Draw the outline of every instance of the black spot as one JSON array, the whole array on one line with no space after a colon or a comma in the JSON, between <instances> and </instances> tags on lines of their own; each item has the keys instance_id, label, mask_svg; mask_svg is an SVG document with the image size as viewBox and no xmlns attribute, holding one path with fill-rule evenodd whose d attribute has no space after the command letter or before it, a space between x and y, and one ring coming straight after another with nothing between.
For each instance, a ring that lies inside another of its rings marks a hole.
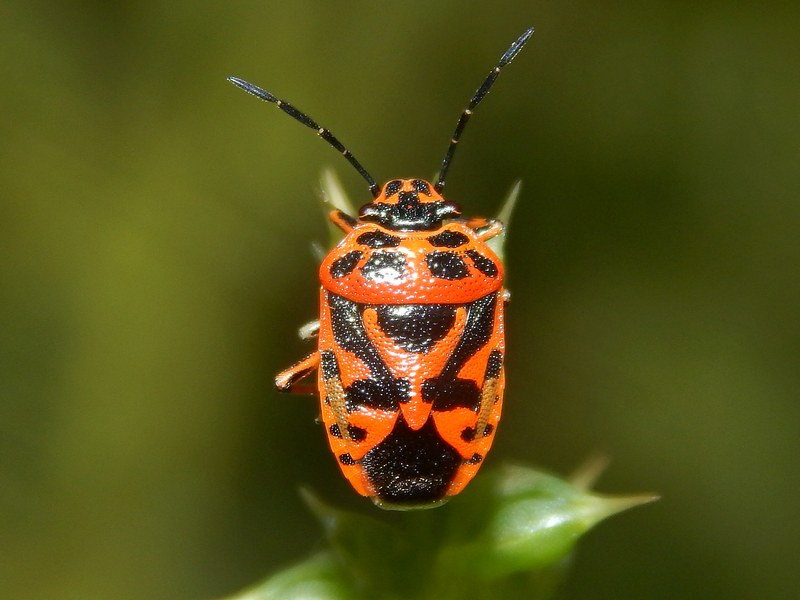
<instances>
[{"instance_id":1,"label":"black spot","mask_svg":"<svg viewBox=\"0 0 800 600\"><path fill-rule=\"evenodd\" d=\"M426 402L433 403L433 409L439 411L446 411L458 407L466 408L473 411L477 411L480 403L480 390L474 381L467 379L432 378L424 381L421 387L422 393L422 399Z\"/></svg>"},{"instance_id":2,"label":"black spot","mask_svg":"<svg viewBox=\"0 0 800 600\"><path fill-rule=\"evenodd\" d=\"M352 425L348 425L348 430L349 436L352 440L356 442L360 442L366 439L367 433L365 429Z\"/></svg>"},{"instance_id":3,"label":"black spot","mask_svg":"<svg viewBox=\"0 0 800 600\"><path fill-rule=\"evenodd\" d=\"M365 474L374 487L376 496L386 502L411 505L434 502L443 498L462 461L457 451L441 439L432 420L428 420L423 427L416 431L410 429L401 415L398 419L392 432L380 443L366 454L361 462Z\"/></svg>"},{"instance_id":4,"label":"black spot","mask_svg":"<svg viewBox=\"0 0 800 600\"><path fill-rule=\"evenodd\" d=\"M474 427L467 427L461 432L461 437L465 442L469 442L474 441L476 432ZM490 436L495 427L491 424L486 424L484 428L482 436L486 437Z\"/></svg>"},{"instance_id":5,"label":"black spot","mask_svg":"<svg viewBox=\"0 0 800 600\"><path fill-rule=\"evenodd\" d=\"M427 240L428 242L437 247L456 248L468 243L469 239L467 236L459 232L450 230L446 230L441 233L431 236Z\"/></svg>"},{"instance_id":6,"label":"black spot","mask_svg":"<svg viewBox=\"0 0 800 600\"><path fill-rule=\"evenodd\" d=\"M503 357L502 353L498 350L493 350L488 357L485 378L488 379L496 379L499 375L502 367Z\"/></svg>"},{"instance_id":7,"label":"black spot","mask_svg":"<svg viewBox=\"0 0 800 600\"><path fill-rule=\"evenodd\" d=\"M327 381L334 378L341 379L341 377L337 359L333 351L327 350L320 353L320 368L323 380Z\"/></svg>"},{"instance_id":8,"label":"black spot","mask_svg":"<svg viewBox=\"0 0 800 600\"><path fill-rule=\"evenodd\" d=\"M391 180L385 187L385 197L389 197L399 192L402 187L402 181L398 180Z\"/></svg>"},{"instance_id":9,"label":"black spot","mask_svg":"<svg viewBox=\"0 0 800 600\"><path fill-rule=\"evenodd\" d=\"M432 196L430 190L428 183L423 180L416 179L418 180L413 180L413 185L416 191L424 194L428 196Z\"/></svg>"},{"instance_id":10,"label":"black spot","mask_svg":"<svg viewBox=\"0 0 800 600\"><path fill-rule=\"evenodd\" d=\"M467 250L466 253L470 258L475 266L480 272L489 277L496 277L498 273L498 269L495 263L475 250Z\"/></svg>"},{"instance_id":11,"label":"black spot","mask_svg":"<svg viewBox=\"0 0 800 600\"><path fill-rule=\"evenodd\" d=\"M384 333L388 336L398 345L408 352L425 353L437 342L445 337L454 325L457 306L440 304L418 305L380 305L375 307L378 317L378 323Z\"/></svg>"},{"instance_id":12,"label":"black spot","mask_svg":"<svg viewBox=\"0 0 800 600\"><path fill-rule=\"evenodd\" d=\"M427 265L433 276L440 279L453 280L463 279L469 276L469 270L465 262L454 252L432 252L426 255L426 259Z\"/></svg>"},{"instance_id":13,"label":"black spot","mask_svg":"<svg viewBox=\"0 0 800 600\"><path fill-rule=\"evenodd\" d=\"M331 321L334 339L341 348L356 355L370 370L370 378L356 381L345 389L345 401L347 409L351 411L364 407L388 410L398 410L400 402L407 402L410 397L409 382L405 379L395 378L383 361L367 335L364 325L362 315L365 307L335 294L328 293L328 302L331 312ZM326 360L323 352L322 361ZM323 365L323 378L325 372Z\"/></svg>"},{"instance_id":14,"label":"black spot","mask_svg":"<svg viewBox=\"0 0 800 600\"><path fill-rule=\"evenodd\" d=\"M348 253L334 261L330 266L329 271L332 277L336 278L340 278L345 276L352 272L363 255L362 251L355 250Z\"/></svg>"},{"instance_id":15,"label":"black spot","mask_svg":"<svg viewBox=\"0 0 800 600\"><path fill-rule=\"evenodd\" d=\"M401 254L397 252L374 252L360 270L367 279L377 282L395 282L401 278L405 268L405 257Z\"/></svg>"},{"instance_id":16,"label":"black spot","mask_svg":"<svg viewBox=\"0 0 800 600\"><path fill-rule=\"evenodd\" d=\"M373 249L377 249L385 247L396 247L400 245L401 241L399 237L388 234L384 232L376 231L369 231L360 235L356 238L356 242L360 244L365 245Z\"/></svg>"},{"instance_id":17,"label":"black spot","mask_svg":"<svg viewBox=\"0 0 800 600\"><path fill-rule=\"evenodd\" d=\"M399 194L398 204L405 204L406 208L410 210L413 205L419 205L418 191L414 190L415 191L404 191Z\"/></svg>"},{"instance_id":18,"label":"black spot","mask_svg":"<svg viewBox=\"0 0 800 600\"><path fill-rule=\"evenodd\" d=\"M365 429L352 425L348 425L348 431L350 439L356 442L364 441L367 433ZM338 423L334 423L329 427L329 431L332 436L340 439L343 437L340 429Z\"/></svg>"},{"instance_id":19,"label":"black spot","mask_svg":"<svg viewBox=\"0 0 800 600\"><path fill-rule=\"evenodd\" d=\"M474 453L471 458L467 460L466 463L471 465L478 464L483 460L483 456L482 455L478 453Z\"/></svg>"},{"instance_id":20,"label":"black spot","mask_svg":"<svg viewBox=\"0 0 800 600\"><path fill-rule=\"evenodd\" d=\"M410 398L410 386L408 380L394 378L390 377L375 377L368 379L357 380L345 389L346 395L346 407L350 412L363 408L368 408L384 410L398 410L399 403L408 402Z\"/></svg>"},{"instance_id":21,"label":"black spot","mask_svg":"<svg viewBox=\"0 0 800 600\"><path fill-rule=\"evenodd\" d=\"M338 456L339 460L342 464L350 466L357 464L349 453L345 453Z\"/></svg>"}]
</instances>

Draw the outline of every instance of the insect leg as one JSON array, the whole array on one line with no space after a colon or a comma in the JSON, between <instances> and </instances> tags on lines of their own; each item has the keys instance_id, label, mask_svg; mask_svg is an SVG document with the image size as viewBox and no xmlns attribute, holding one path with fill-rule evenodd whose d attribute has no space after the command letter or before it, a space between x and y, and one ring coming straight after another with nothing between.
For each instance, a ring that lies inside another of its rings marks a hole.
<instances>
[{"instance_id":1,"label":"insect leg","mask_svg":"<svg viewBox=\"0 0 800 600\"><path fill-rule=\"evenodd\" d=\"M478 236L481 241L486 241L495 237L503 233L505 230L504 224L496 220L489 220L485 226L475 229Z\"/></svg>"},{"instance_id":2,"label":"insect leg","mask_svg":"<svg viewBox=\"0 0 800 600\"><path fill-rule=\"evenodd\" d=\"M300 327L298 331L298 335L301 340L309 340L317 337L320 327L320 320L315 320L307 323Z\"/></svg>"},{"instance_id":3,"label":"insect leg","mask_svg":"<svg viewBox=\"0 0 800 600\"><path fill-rule=\"evenodd\" d=\"M317 390L315 386L301 386L296 384L319 368L320 358L319 352L315 352L278 374L275 378L275 384L278 390L283 392L304 393L312 393Z\"/></svg>"},{"instance_id":4,"label":"insect leg","mask_svg":"<svg viewBox=\"0 0 800 600\"><path fill-rule=\"evenodd\" d=\"M329 220L346 234L351 232L357 223L357 222L354 218L340 210L335 210L329 213Z\"/></svg>"}]
</instances>

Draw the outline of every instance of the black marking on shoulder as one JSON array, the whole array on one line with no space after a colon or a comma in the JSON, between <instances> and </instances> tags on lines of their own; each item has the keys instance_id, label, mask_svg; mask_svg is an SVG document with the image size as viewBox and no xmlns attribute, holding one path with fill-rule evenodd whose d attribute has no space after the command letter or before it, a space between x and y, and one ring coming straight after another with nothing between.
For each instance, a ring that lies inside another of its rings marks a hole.
<instances>
[{"instance_id":1,"label":"black marking on shoulder","mask_svg":"<svg viewBox=\"0 0 800 600\"><path fill-rule=\"evenodd\" d=\"M330 435L336 438L341 438L343 437L341 431L338 424L334 423L329 427L329 431ZM463 438L463 433L462 436Z\"/></svg>"},{"instance_id":2,"label":"black marking on shoulder","mask_svg":"<svg viewBox=\"0 0 800 600\"><path fill-rule=\"evenodd\" d=\"M345 389L345 400L347 409L351 411L366 407L397 411L399 403L408 401L410 397L410 384L406 378L394 378L369 338L363 323L363 306L335 294L328 293L328 301L331 312L331 322L334 339L339 347L356 355L370 370L370 378L355 381Z\"/></svg>"},{"instance_id":3,"label":"black marking on shoulder","mask_svg":"<svg viewBox=\"0 0 800 600\"><path fill-rule=\"evenodd\" d=\"M465 262L454 252L443 251L445 252L431 252L426 255L426 261L428 268L435 278L451 280L463 279L470 276L469 270Z\"/></svg>"},{"instance_id":4,"label":"black marking on shoulder","mask_svg":"<svg viewBox=\"0 0 800 600\"><path fill-rule=\"evenodd\" d=\"M354 250L333 261L329 267L329 271L332 277L337 278L343 277L351 273L355 268L357 264L364 254L358 250Z\"/></svg>"},{"instance_id":5,"label":"black marking on shoulder","mask_svg":"<svg viewBox=\"0 0 800 600\"><path fill-rule=\"evenodd\" d=\"M438 234L428 237L427 240L430 244L437 247L456 248L461 246L469 242L469 237L460 232L450 230L446 230Z\"/></svg>"},{"instance_id":6,"label":"black marking on shoulder","mask_svg":"<svg viewBox=\"0 0 800 600\"><path fill-rule=\"evenodd\" d=\"M444 338L454 325L457 306L444 304L416 304L412 305L379 305L374 307L377 313L379 326L385 334L406 351L416 353L426 353L439 341Z\"/></svg>"},{"instance_id":7,"label":"black marking on shoulder","mask_svg":"<svg viewBox=\"0 0 800 600\"><path fill-rule=\"evenodd\" d=\"M401 253L397 252L384 251L373 253L367 261L360 269L365 278L377 282L395 282L402 278L405 268L405 258Z\"/></svg>"},{"instance_id":8,"label":"black marking on shoulder","mask_svg":"<svg viewBox=\"0 0 800 600\"><path fill-rule=\"evenodd\" d=\"M422 193L430 197L431 193L428 183L423 180L416 179L412 182L414 187L417 192Z\"/></svg>"},{"instance_id":9,"label":"black marking on shoulder","mask_svg":"<svg viewBox=\"0 0 800 600\"><path fill-rule=\"evenodd\" d=\"M387 502L412 505L432 502L443 498L462 461L461 457L454 448L442 440L436 429L432 419L428 420L423 427L416 431L410 429L401 414L391 433L386 438L367 453L361 461L364 472L374 488L376 497Z\"/></svg>"},{"instance_id":10,"label":"black marking on shoulder","mask_svg":"<svg viewBox=\"0 0 800 600\"><path fill-rule=\"evenodd\" d=\"M497 293L492 293L467 305L467 319L462 337L454 350L449 357L447 362L440 374L441 379L454 379L467 360L488 342L491 337L493 329Z\"/></svg>"},{"instance_id":11,"label":"black marking on shoulder","mask_svg":"<svg viewBox=\"0 0 800 600\"><path fill-rule=\"evenodd\" d=\"M352 457L350 453L346 453L339 455L339 461L344 465L346 465L351 466L356 464L356 462Z\"/></svg>"},{"instance_id":12,"label":"black marking on shoulder","mask_svg":"<svg viewBox=\"0 0 800 600\"><path fill-rule=\"evenodd\" d=\"M399 192L403 185L401 180L392 180L386 185L385 190L385 197L387 198Z\"/></svg>"},{"instance_id":13,"label":"black marking on shoulder","mask_svg":"<svg viewBox=\"0 0 800 600\"><path fill-rule=\"evenodd\" d=\"M488 277L496 277L498 274L498 269L496 265L493 261L474 250L467 250L466 253L472 261L476 269Z\"/></svg>"},{"instance_id":14,"label":"black marking on shoulder","mask_svg":"<svg viewBox=\"0 0 800 600\"><path fill-rule=\"evenodd\" d=\"M391 373L382 360L379 354L370 341L362 320L361 308L356 303L336 294L328 293L328 302L331 312L331 323L334 339L337 345L345 350L354 354L367 365L373 377L378 378L391 378Z\"/></svg>"},{"instance_id":15,"label":"black marking on shoulder","mask_svg":"<svg viewBox=\"0 0 800 600\"><path fill-rule=\"evenodd\" d=\"M444 411L459 407L463 407L477 412L480 404L480 390L473 380L458 378L458 374L466 362L491 339L497 294L492 293L467 305L468 314L463 334L439 375L422 382L422 397L424 401L433 403L433 410ZM487 363L487 367L494 370L497 360L490 357L491 364Z\"/></svg>"},{"instance_id":16,"label":"black marking on shoulder","mask_svg":"<svg viewBox=\"0 0 800 600\"><path fill-rule=\"evenodd\" d=\"M379 231L369 231L359 235L356 239L357 243L368 246L369 248L376 249L387 247L395 247L399 246L401 242L401 238Z\"/></svg>"}]
</instances>

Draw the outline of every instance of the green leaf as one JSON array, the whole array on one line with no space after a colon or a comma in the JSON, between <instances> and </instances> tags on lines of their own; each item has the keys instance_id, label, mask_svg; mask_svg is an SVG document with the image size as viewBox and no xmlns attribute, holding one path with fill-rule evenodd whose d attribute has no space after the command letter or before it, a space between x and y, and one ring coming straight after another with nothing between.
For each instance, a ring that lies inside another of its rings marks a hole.
<instances>
[{"instance_id":1,"label":"green leaf","mask_svg":"<svg viewBox=\"0 0 800 600\"><path fill-rule=\"evenodd\" d=\"M334 247L344 236L343 232L328 219L328 214L334 210L339 210L351 216L356 215L357 211L347 195L337 175L334 170L330 168L326 168L322 173L320 179L320 188L323 211L326 223L328 224L329 238L329 243L328 248Z\"/></svg>"},{"instance_id":2,"label":"green leaf","mask_svg":"<svg viewBox=\"0 0 800 600\"><path fill-rule=\"evenodd\" d=\"M353 587L352 583L342 572L333 556L326 551L312 557L305 561L281 571L242 593L227 598L224 600L359 600L360 596Z\"/></svg>"},{"instance_id":3,"label":"green leaf","mask_svg":"<svg viewBox=\"0 0 800 600\"><path fill-rule=\"evenodd\" d=\"M470 493L452 500L440 557L440 570L449 573L463 572L463 577L487 582L516 573L535 570L559 563L570 553L579 537L600 521L618 512L655 499L653 495L622 497L612 497L595 494L548 474L519 466L506 466L485 474L473 483Z\"/></svg>"},{"instance_id":4,"label":"green leaf","mask_svg":"<svg viewBox=\"0 0 800 600\"><path fill-rule=\"evenodd\" d=\"M403 580L406 576L405 569L412 569L408 561L413 561L415 539L404 535L402 530L387 522L371 516L340 509L326 503L308 490L302 489L301 494L309 507L322 525L330 548L352 580L360 589L371 590L389 589L396 590L406 588ZM404 569L397 569L398 564L404 565Z\"/></svg>"},{"instance_id":5,"label":"green leaf","mask_svg":"<svg viewBox=\"0 0 800 600\"><path fill-rule=\"evenodd\" d=\"M597 494L587 490L602 468L602 461L592 461L569 482L527 467L509 466L481 472L464 492L439 509L421 511L356 513L334 507L306 490L301 494L322 525L328 543L328 551L280 573L235 600L260 600L264 598L357 598L445 600L494 598L540 600L550 597L565 575L571 554L579 538L601 520L626 509L656 499L651 495L614 497Z\"/></svg>"},{"instance_id":6,"label":"green leaf","mask_svg":"<svg viewBox=\"0 0 800 600\"><path fill-rule=\"evenodd\" d=\"M497 254L501 261L504 261L504 255L506 238L509 230L512 214L520 193L522 184L521 180L517 180L512 186L502 204L496 219L505 225L505 231L486 242L489 247Z\"/></svg>"}]
</instances>

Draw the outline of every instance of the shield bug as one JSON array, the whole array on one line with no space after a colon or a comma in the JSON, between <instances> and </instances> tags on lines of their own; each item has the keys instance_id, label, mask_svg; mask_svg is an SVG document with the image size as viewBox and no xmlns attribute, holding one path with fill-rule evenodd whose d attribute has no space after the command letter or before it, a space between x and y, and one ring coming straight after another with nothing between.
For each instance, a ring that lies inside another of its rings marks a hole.
<instances>
[{"instance_id":1,"label":"shield bug","mask_svg":"<svg viewBox=\"0 0 800 600\"><path fill-rule=\"evenodd\" d=\"M504 266L487 242L505 231L500 220L462 218L459 206L442 195L453 153L468 121L503 69L513 60L533 33L532 27L515 40L478 88L457 123L434 185L420 178L388 180L381 188L345 146L327 129L290 104L259 87L233 76L228 79L243 90L275 106L311 129L340 152L368 183L373 199L361 207L356 217L334 209L329 218L345 235L323 260L318 273L321 284L317 350L276 376L276 386L282 391L299 391L302 379L317 371L321 414L331 449L342 472L358 493L370 497L383 508L407 509L435 506L458 494L475 475L492 444L501 413L504 387Z\"/></svg>"}]
</instances>

